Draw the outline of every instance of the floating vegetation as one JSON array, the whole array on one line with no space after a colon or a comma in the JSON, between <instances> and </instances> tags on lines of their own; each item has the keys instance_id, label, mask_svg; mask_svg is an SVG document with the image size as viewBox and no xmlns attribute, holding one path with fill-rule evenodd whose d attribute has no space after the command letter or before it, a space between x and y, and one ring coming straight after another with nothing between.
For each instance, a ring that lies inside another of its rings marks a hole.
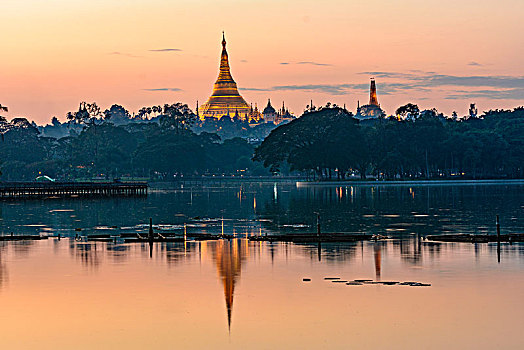
<instances>
[{"instance_id":1,"label":"floating vegetation","mask_svg":"<svg viewBox=\"0 0 524 350\"><path fill-rule=\"evenodd\" d=\"M390 238L390 237L383 235L377 234L373 234L371 238L373 240L382 240Z\"/></svg>"},{"instance_id":2,"label":"floating vegetation","mask_svg":"<svg viewBox=\"0 0 524 350\"><path fill-rule=\"evenodd\" d=\"M114 230L116 227L101 226L97 226L93 228L96 230Z\"/></svg>"},{"instance_id":3,"label":"floating vegetation","mask_svg":"<svg viewBox=\"0 0 524 350\"><path fill-rule=\"evenodd\" d=\"M432 285L427 283L413 282L401 282L403 283L399 283L399 285L416 286L430 286Z\"/></svg>"},{"instance_id":4,"label":"floating vegetation","mask_svg":"<svg viewBox=\"0 0 524 350\"><path fill-rule=\"evenodd\" d=\"M285 224L280 226L283 228L306 228L311 227L311 225L303 224Z\"/></svg>"},{"instance_id":5,"label":"floating vegetation","mask_svg":"<svg viewBox=\"0 0 524 350\"><path fill-rule=\"evenodd\" d=\"M155 228L161 231L166 231L179 230L184 228L184 226L182 225L159 224L160 225L154 225L153 228Z\"/></svg>"},{"instance_id":6,"label":"floating vegetation","mask_svg":"<svg viewBox=\"0 0 524 350\"><path fill-rule=\"evenodd\" d=\"M392 286L396 285L407 286L413 286L417 287L420 286L427 287L432 285L429 283L425 283L413 281L400 282L396 281L375 281L371 279L357 279L350 281L344 280L339 277L324 277L324 280L329 281L333 283L343 283L347 285L379 285ZM311 281L311 278L303 278L303 281Z\"/></svg>"}]
</instances>

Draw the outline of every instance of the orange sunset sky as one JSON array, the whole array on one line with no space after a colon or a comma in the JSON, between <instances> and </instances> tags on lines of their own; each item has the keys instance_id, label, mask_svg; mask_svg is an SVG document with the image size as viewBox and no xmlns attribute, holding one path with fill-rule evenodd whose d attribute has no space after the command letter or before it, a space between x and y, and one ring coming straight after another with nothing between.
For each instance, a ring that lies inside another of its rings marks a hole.
<instances>
[{"instance_id":1,"label":"orange sunset sky","mask_svg":"<svg viewBox=\"0 0 524 350\"><path fill-rule=\"evenodd\" d=\"M209 96L218 73L221 33L225 30L232 73L244 98L263 107L269 97L277 107L284 101L297 116L312 98L315 104L333 103L344 104L354 112L358 100L367 104L369 77L376 77L379 101L388 114L402 104L413 101L423 108L435 107L449 116L454 109L461 115L466 115L469 103L475 102L481 111L493 108L509 108L524 104L524 0L426 0L365 0L321 1L299 0L220 0L0 0L0 104L10 107L7 119L22 116L41 124L49 122L53 115L64 121L66 112L77 109L80 101L96 102L104 109L117 102L133 112L144 106L182 101L194 108L197 100L203 103Z\"/></svg>"}]
</instances>

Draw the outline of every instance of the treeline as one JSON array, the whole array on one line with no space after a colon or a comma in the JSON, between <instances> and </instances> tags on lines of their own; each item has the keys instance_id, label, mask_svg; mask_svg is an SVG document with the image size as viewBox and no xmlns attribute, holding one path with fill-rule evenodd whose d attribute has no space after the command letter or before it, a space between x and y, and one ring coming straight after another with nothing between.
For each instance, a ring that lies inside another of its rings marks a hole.
<instances>
[{"instance_id":1,"label":"treeline","mask_svg":"<svg viewBox=\"0 0 524 350\"><path fill-rule=\"evenodd\" d=\"M299 118L272 130L256 150L248 140L254 142L257 138L253 131L260 132L260 139L274 127L270 125L251 126L247 123L224 118L202 124L188 106L180 103L142 109L138 116L130 116L126 110L116 105L102 112L96 104L82 103L77 111L66 114L69 122L62 124L55 120L52 127L62 130L66 127L70 132L56 134L68 136L51 137L25 118L15 118L9 121L0 116L0 164L1 180L33 180L40 175L62 180L87 179L99 176L108 179L124 177L145 177L151 179L167 180L181 176L220 175L260 175L297 173L316 179L344 179L350 177L390 179L437 178L524 178L524 108L490 111L479 117L457 120L446 118L435 110L419 111L416 105L409 104L398 109L397 116L359 121L348 111L336 106L307 111ZM223 139L214 131L221 131L233 138ZM244 138L234 137L239 131Z\"/></svg>"},{"instance_id":2,"label":"treeline","mask_svg":"<svg viewBox=\"0 0 524 350\"><path fill-rule=\"evenodd\" d=\"M23 118L16 118L9 122L0 116L0 170L2 174L1 180L33 180L40 175L62 180L88 179L98 177L110 179L124 177L146 177L151 179L168 180L176 176L188 176L208 174L269 174L264 168L251 160L255 148L241 137L223 140L216 134L204 132L197 134L189 129L197 119L187 105L179 104L167 105L161 108L159 122L152 121L122 125L114 125L111 121L110 114L101 112L95 104L81 104L79 110L68 114L68 118L79 132L72 132L69 136L58 138L41 136L36 126Z\"/></svg>"},{"instance_id":3,"label":"treeline","mask_svg":"<svg viewBox=\"0 0 524 350\"><path fill-rule=\"evenodd\" d=\"M336 107L306 113L300 118L275 129L255 151L254 160L261 162L273 172L298 171L318 179L345 178L350 176L371 177L386 179L434 178L522 178L524 174L524 108L490 111L479 117L461 121L446 119L434 109L415 114L409 121L397 117L383 118L359 122L349 111Z\"/></svg>"},{"instance_id":4,"label":"treeline","mask_svg":"<svg viewBox=\"0 0 524 350\"><path fill-rule=\"evenodd\" d=\"M67 121L63 123L59 121L57 117L53 117L50 124L43 126L37 126L41 136L48 137L60 138L71 135L75 135L82 131L84 124L83 118L88 114L96 118L88 118L98 123L105 122L109 122L116 126L125 126L131 124L156 123L160 124L166 120L165 116L173 113L173 107L181 104L159 106L143 107L136 114L132 114L121 105L115 104L103 111L94 103L89 103L81 102L79 110L87 111L88 113L71 112L66 115ZM258 141L262 140L268 135L270 131L276 127L273 123L265 123L262 119L257 122L237 119L236 117L223 116L219 119L213 118L207 118L203 121L191 112L192 118L186 121L181 121L186 123L192 131L199 134L203 132L215 133L223 139L228 139L236 137ZM179 117L170 115L171 119ZM2 111L0 104L0 112Z\"/></svg>"}]
</instances>

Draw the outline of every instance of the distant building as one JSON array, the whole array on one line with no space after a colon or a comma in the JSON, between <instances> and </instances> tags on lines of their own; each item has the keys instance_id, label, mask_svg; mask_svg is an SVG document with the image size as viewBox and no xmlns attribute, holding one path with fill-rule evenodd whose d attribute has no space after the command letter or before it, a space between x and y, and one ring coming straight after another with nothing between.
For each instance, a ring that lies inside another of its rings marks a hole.
<instances>
[{"instance_id":1,"label":"distant building","mask_svg":"<svg viewBox=\"0 0 524 350\"><path fill-rule=\"evenodd\" d=\"M267 105L262 112L264 120L269 123L275 123L277 118L278 113L277 112L273 106L271 104L270 99L268 99L268 103Z\"/></svg>"},{"instance_id":2,"label":"distant building","mask_svg":"<svg viewBox=\"0 0 524 350\"><path fill-rule=\"evenodd\" d=\"M250 123L257 123L264 119L263 114L259 111L256 102L254 109L252 105L250 107L250 111L248 116L247 119ZM241 119L245 119L247 118L242 118L237 114L236 113L237 118Z\"/></svg>"},{"instance_id":3,"label":"distant building","mask_svg":"<svg viewBox=\"0 0 524 350\"><path fill-rule=\"evenodd\" d=\"M293 116L285 106L284 102L283 100L282 106L277 115L276 124L286 123L296 118Z\"/></svg>"},{"instance_id":4,"label":"distant building","mask_svg":"<svg viewBox=\"0 0 524 350\"><path fill-rule=\"evenodd\" d=\"M369 104L361 106L357 101L357 112L355 117L358 119L364 119L377 118L385 116L385 112L382 110L378 101L376 86L375 79L372 77L370 87L370 95Z\"/></svg>"},{"instance_id":5,"label":"distant building","mask_svg":"<svg viewBox=\"0 0 524 350\"><path fill-rule=\"evenodd\" d=\"M284 122L288 122L296 118L293 116L285 106L283 101L282 106L278 111L271 105L270 99L268 99L268 104L264 109L262 113L264 119L266 123L272 123L277 125Z\"/></svg>"}]
</instances>

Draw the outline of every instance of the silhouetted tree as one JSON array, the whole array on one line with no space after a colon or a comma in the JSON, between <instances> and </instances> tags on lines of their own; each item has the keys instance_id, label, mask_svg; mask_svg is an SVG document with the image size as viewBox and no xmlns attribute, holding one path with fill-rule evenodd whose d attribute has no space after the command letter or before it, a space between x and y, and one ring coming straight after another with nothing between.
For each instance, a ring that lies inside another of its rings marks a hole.
<instances>
[{"instance_id":1,"label":"silhouetted tree","mask_svg":"<svg viewBox=\"0 0 524 350\"><path fill-rule=\"evenodd\" d=\"M415 104L409 103L407 104L399 107L396 111L396 115L398 115L404 118L405 119L415 119L419 117L420 111L419 107Z\"/></svg>"},{"instance_id":2,"label":"silhouetted tree","mask_svg":"<svg viewBox=\"0 0 524 350\"><path fill-rule=\"evenodd\" d=\"M190 128L196 120L196 116L188 106L187 104L177 103L171 105L165 104L163 108L163 113L160 119L160 124L163 128L170 129L175 129L177 133L181 130Z\"/></svg>"}]
</instances>

